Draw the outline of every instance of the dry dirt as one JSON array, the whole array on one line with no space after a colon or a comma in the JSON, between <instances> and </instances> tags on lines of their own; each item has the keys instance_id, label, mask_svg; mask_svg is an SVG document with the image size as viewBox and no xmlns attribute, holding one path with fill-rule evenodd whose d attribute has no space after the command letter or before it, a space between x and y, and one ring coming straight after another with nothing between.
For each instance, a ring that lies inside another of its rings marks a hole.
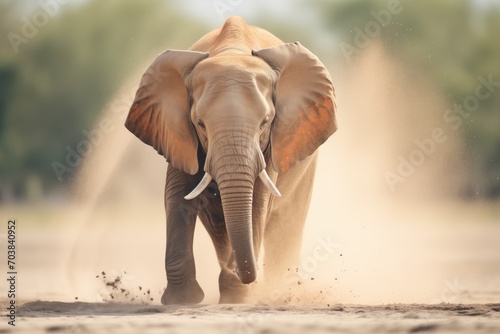
<instances>
[{"instance_id":1,"label":"dry dirt","mask_svg":"<svg viewBox=\"0 0 500 334\"><path fill-rule=\"evenodd\" d=\"M27 333L218 333L352 333L356 332L375 333L436 333L498 333L500 329L500 304L478 305L437 305L401 304L378 306L346 305L338 305L319 307L232 305L169 306L142 306L125 304L75 303L49 302L31 302L24 305L20 311L22 318L14 332Z\"/></svg>"}]
</instances>

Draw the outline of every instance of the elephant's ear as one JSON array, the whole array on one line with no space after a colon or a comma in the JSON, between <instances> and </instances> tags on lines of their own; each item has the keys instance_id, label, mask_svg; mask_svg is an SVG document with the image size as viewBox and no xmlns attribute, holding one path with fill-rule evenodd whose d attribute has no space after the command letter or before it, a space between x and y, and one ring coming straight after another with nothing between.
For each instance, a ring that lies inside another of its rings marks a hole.
<instances>
[{"instance_id":1,"label":"elephant's ear","mask_svg":"<svg viewBox=\"0 0 500 334\"><path fill-rule=\"evenodd\" d=\"M298 162L310 155L336 131L337 127L335 113L336 109L334 91L330 76L326 68L316 56L297 42L264 49L257 51L253 51L253 55L260 57L268 63L278 74L278 80L276 84L275 99L276 116L271 136L272 158L274 169L280 172L284 172Z\"/></svg>"},{"instance_id":2,"label":"elephant's ear","mask_svg":"<svg viewBox=\"0 0 500 334\"><path fill-rule=\"evenodd\" d=\"M189 97L184 78L200 61L208 57L207 53L189 51L167 50L156 58L146 71L142 78L134 100L125 123L126 128L145 143L151 146L169 162L175 167L193 176L198 170L197 152L198 142L196 134L190 122Z\"/></svg>"}]
</instances>

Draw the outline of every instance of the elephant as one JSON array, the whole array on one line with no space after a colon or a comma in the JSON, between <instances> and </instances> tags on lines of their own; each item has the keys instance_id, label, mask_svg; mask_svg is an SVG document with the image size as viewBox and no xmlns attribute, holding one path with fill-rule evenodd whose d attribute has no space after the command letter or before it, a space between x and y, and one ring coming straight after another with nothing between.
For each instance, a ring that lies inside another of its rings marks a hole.
<instances>
[{"instance_id":1,"label":"elephant","mask_svg":"<svg viewBox=\"0 0 500 334\"><path fill-rule=\"evenodd\" d=\"M125 127L144 143L154 148L168 162L165 188L166 240L165 266L167 285L161 299L162 304L196 304L204 300L204 293L197 280L193 251L194 228L198 217L206 229L214 245L220 268L219 282L220 303L241 303L248 300L249 284L256 280L259 256L263 248L264 282L278 281L287 270L298 264L302 239L302 233L310 201L317 160L317 150L337 129L335 95L330 73L314 54L299 43L285 43L264 29L248 25L241 17L229 17L221 27L205 35L188 50L167 50L156 57L143 75L125 122Z\"/></svg>"}]
</instances>

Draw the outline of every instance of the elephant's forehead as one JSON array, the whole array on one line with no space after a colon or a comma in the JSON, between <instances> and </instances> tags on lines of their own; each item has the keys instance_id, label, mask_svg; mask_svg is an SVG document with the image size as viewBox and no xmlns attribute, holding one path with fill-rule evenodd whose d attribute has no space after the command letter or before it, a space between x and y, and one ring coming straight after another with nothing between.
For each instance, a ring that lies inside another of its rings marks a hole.
<instances>
[{"instance_id":1,"label":"elephant's forehead","mask_svg":"<svg viewBox=\"0 0 500 334\"><path fill-rule=\"evenodd\" d=\"M194 69L192 73L193 78L204 80L211 80L215 78L236 77L241 80L246 78L253 81L257 77L269 77L271 73L269 66L259 58L249 55L227 55L223 56L210 57L199 63Z\"/></svg>"}]
</instances>

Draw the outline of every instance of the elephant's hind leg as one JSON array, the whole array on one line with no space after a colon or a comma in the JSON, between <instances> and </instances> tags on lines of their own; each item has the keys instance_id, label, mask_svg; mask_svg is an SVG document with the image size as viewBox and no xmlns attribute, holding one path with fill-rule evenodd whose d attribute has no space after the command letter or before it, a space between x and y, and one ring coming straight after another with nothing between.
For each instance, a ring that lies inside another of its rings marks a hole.
<instances>
[{"instance_id":1,"label":"elephant's hind leg","mask_svg":"<svg viewBox=\"0 0 500 334\"><path fill-rule=\"evenodd\" d=\"M317 158L317 152L301 162L291 169L279 179L277 185L285 196L274 199L274 205L264 235L264 244L265 254L264 258L266 282L270 285L274 285L281 286L284 279L297 268L299 264L303 230L311 197Z\"/></svg>"}]
</instances>

